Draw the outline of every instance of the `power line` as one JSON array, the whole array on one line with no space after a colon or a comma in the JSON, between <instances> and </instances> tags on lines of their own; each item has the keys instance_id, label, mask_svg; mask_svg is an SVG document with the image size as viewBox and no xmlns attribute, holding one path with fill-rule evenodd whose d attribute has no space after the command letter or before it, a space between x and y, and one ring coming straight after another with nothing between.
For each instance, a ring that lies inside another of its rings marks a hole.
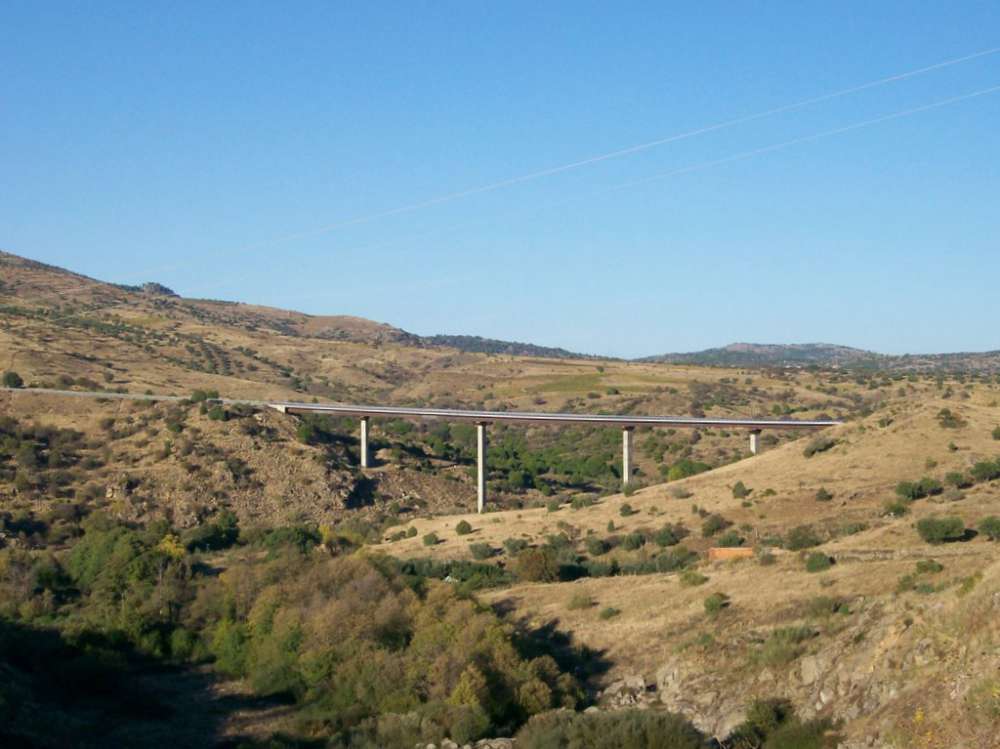
<instances>
[{"instance_id":1,"label":"power line","mask_svg":"<svg viewBox=\"0 0 1000 749\"><path fill-rule=\"evenodd\" d=\"M334 223L312 230L294 233L242 248L242 250L251 250L277 243L315 236L336 230L426 208L562 173L597 163L648 150L656 147L706 134L860 92L995 54L1000 52L1000 46L988 49L824 94L797 101L793 103L667 136L575 161L463 190L445 194L399 207Z\"/></svg>"},{"instance_id":2,"label":"power line","mask_svg":"<svg viewBox=\"0 0 1000 749\"><path fill-rule=\"evenodd\" d=\"M596 189L586 193L532 208L531 213L552 209L609 193L672 177L735 162L798 145L857 130L968 100L1000 92L1000 84L982 89L842 126L752 149L716 159L700 162L638 179ZM398 238L372 245L357 246L340 250L346 252L378 249L399 244L403 239ZM423 237L443 234L477 225L483 222L466 222L445 229L422 233L415 237ZM242 280L243 276L232 280Z\"/></svg>"}]
</instances>

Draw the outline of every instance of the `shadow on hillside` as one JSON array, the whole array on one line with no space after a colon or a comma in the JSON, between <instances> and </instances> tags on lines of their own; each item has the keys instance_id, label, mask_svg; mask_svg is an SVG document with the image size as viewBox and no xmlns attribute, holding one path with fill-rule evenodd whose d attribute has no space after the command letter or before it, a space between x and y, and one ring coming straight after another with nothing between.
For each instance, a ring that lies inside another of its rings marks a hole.
<instances>
[{"instance_id":1,"label":"shadow on hillside","mask_svg":"<svg viewBox=\"0 0 1000 749\"><path fill-rule=\"evenodd\" d=\"M244 745L241 738L222 737L224 728L231 725L242 733L244 727L259 727L255 734L268 734L266 723L291 709L285 698L261 698L234 692L226 693L207 668L166 666L100 634L82 633L69 640L56 630L31 627L18 622L0 620L0 705L4 706L4 720L0 726L0 746L45 749L72 746L84 749L124 746L178 749Z\"/></svg>"},{"instance_id":2,"label":"shadow on hillside","mask_svg":"<svg viewBox=\"0 0 1000 749\"><path fill-rule=\"evenodd\" d=\"M523 657L530 658L549 656L554 659L562 671L572 673L592 696L597 690L596 679L607 672L613 663L606 657L606 650L595 650L588 647L575 644L571 634L558 629L560 623L558 619L552 619L540 626L532 625L528 617L515 618L512 616L516 607L516 601L510 597L495 602L492 607L496 614L515 626L514 643Z\"/></svg>"}]
</instances>

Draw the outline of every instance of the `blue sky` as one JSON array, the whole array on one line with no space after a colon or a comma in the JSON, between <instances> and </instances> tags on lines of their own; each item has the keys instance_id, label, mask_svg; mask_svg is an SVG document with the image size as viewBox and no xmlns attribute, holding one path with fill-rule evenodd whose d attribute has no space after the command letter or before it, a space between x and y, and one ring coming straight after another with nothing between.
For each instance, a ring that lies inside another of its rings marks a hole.
<instances>
[{"instance_id":1,"label":"blue sky","mask_svg":"<svg viewBox=\"0 0 1000 749\"><path fill-rule=\"evenodd\" d=\"M0 8L0 248L116 282L158 281L189 295L254 302L318 313L361 315L420 333L468 333L622 356L691 350L737 341L778 342L830 341L893 353L1000 349L1000 92L722 163L713 162L1000 85L1000 53L554 175L398 213L398 208L796 102L1000 46L1000 6L996 2L402 3L42 3L10 1ZM618 185L673 171L673 175L614 190Z\"/></svg>"}]
</instances>

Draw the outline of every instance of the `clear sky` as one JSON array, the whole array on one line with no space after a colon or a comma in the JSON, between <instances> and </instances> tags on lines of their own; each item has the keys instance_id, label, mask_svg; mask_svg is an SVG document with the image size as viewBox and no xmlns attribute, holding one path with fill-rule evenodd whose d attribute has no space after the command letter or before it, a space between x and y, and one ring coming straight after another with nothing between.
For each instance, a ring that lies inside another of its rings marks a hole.
<instances>
[{"instance_id":1,"label":"clear sky","mask_svg":"<svg viewBox=\"0 0 1000 749\"><path fill-rule=\"evenodd\" d=\"M1000 3L986 2L536 2L5 2L0 5L0 248L115 282L159 281L187 295L262 303L309 312L362 315L418 333L466 333L628 357L698 349L734 341L843 343L891 353L997 349L1000 342L1000 91L817 138L813 136L1000 85L1000 53L559 173L400 212L394 210L1000 47Z\"/></svg>"}]
</instances>

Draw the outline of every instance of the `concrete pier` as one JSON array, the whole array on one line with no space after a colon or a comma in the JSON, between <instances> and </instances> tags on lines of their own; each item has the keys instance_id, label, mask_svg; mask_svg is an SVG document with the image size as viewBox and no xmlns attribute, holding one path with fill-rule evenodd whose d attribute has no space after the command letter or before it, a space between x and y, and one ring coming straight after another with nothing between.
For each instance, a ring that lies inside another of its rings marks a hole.
<instances>
[{"instance_id":1,"label":"concrete pier","mask_svg":"<svg viewBox=\"0 0 1000 749\"><path fill-rule=\"evenodd\" d=\"M360 463L362 468L366 468L370 467L371 461L369 442L369 417L365 416L360 418Z\"/></svg>"},{"instance_id":2,"label":"concrete pier","mask_svg":"<svg viewBox=\"0 0 1000 749\"><path fill-rule=\"evenodd\" d=\"M622 485L629 485L632 470L632 452L634 428L630 427L625 427L622 434L623 440Z\"/></svg>"},{"instance_id":3,"label":"concrete pier","mask_svg":"<svg viewBox=\"0 0 1000 749\"><path fill-rule=\"evenodd\" d=\"M484 510L486 498L486 491L487 469L486 459L487 447L487 433L486 431L487 423L480 421L477 425L477 511L481 514Z\"/></svg>"},{"instance_id":4,"label":"concrete pier","mask_svg":"<svg viewBox=\"0 0 1000 749\"><path fill-rule=\"evenodd\" d=\"M750 452L754 455L758 454L760 447L761 430L751 430L749 434L750 444Z\"/></svg>"}]
</instances>

